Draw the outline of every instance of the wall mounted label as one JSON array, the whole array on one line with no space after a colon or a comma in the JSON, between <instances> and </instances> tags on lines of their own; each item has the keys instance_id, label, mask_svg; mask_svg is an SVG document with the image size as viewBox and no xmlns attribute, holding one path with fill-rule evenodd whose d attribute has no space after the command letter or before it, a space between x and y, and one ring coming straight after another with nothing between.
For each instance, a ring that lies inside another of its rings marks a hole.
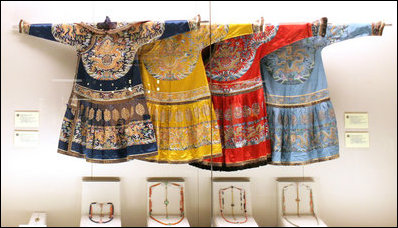
<instances>
[{"instance_id":1,"label":"wall mounted label","mask_svg":"<svg viewBox=\"0 0 398 228\"><path fill-rule=\"evenodd\" d=\"M24 128L38 128L39 126L39 111L15 111L15 128L19 129Z\"/></svg>"},{"instance_id":2,"label":"wall mounted label","mask_svg":"<svg viewBox=\"0 0 398 228\"><path fill-rule=\"evenodd\" d=\"M367 129L368 127L368 113L346 113L344 114L345 124L345 128L348 129Z\"/></svg>"},{"instance_id":3,"label":"wall mounted label","mask_svg":"<svg viewBox=\"0 0 398 228\"><path fill-rule=\"evenodd\" d=\"M367 132L346 132L345 135L345 146L348 148L369 148L369 133Z\"/></svg>"},{"instance_id":4,"label":"wall mounted label","mask_svg":"<svg viewBox=\"0 0 398 228\"><path fill-rule=\"evenodd\" d=\"M24 131L20 130L22 131L15 131L14 134L14 146L17 147L35 147L39 146L39 131Z\"/></svg>"}]
</instances>

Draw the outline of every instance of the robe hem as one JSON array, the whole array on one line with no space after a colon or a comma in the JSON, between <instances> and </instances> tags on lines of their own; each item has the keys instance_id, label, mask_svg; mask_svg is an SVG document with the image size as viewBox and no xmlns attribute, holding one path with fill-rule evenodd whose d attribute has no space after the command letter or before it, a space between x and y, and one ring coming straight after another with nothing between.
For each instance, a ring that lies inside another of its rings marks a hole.
<instances>
[{"instance_id":1,"label":"robe hem","mask_svg":"<svg viewBox=\"0 0 398 228\"><path fill-rule=\"evenodd\" d=\"M274 162L276 161L270 162L270 165L277 165L288 166L292 166L305 165L319 162L331 160L339 158L339 154L334 154L336 155L326 156L328 157L317 158L305 161L301 161L283 162Z\"/></svg>"},{"instance_id":2,"label":"robe hem","mask_svg":"<svg viewBox=\"0 0 398 228\"><path fill-rule=\"evenodd\" d=\"M149 153L133 155L130 155L124 158L112 159L99 159L89 158L84 154L78 153L80 152L70 151L72 150L67 151L60 149L57 150L58 153L74 157L86 159L87 162L96 163L117 163L126 162L130 160L142 158L152 156L156 156L158 153L158 151L151 152Z\"/></svg>"},{"instance_id":3,"label":"robe hem","mask_svg":"<svg viewBox=\"0 0 398 228\"><path fill-rule=\"evenodd\" d=\"M146 158L142 159L139 160L141 160L149 162L159 163L168 164L185 164L193 162L199 162L205 159L210 159L211 157L215 158L220 157L224 154L221 151L220 153L211 155L207 155L200 158L195 158L193 159L180 161L176 160L171 160L173 161L166 160L150 159Z\"/></svg>"},{"instance_id":4,"label":"robe hem","mask_svg":"<svg viewBox=\"0 0 398 228\"><path fill-rule=\"evenodd\" d=\"M260 158L248 161L243 161L243 162L224 164L226 163L218 163L212 165L212 167L210 162L205 162L208 164L200 163L192 163L189 165L199 168L208 170L219 171L226 171L224 172L235 171L244 170L246 169L255 168L269 164L271 160L271 155L267 155L267 156Z\"/></svg>"}]
</instances>

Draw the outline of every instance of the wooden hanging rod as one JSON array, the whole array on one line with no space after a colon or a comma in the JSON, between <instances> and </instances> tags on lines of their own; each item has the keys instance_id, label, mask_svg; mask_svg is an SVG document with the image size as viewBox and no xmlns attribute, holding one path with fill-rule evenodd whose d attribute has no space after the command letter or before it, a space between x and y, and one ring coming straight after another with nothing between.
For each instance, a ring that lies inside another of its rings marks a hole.
<instances>
[{"instance_id":1,"label":"wooden hanging rod","mask_svg":"<svg viewBox=\"0 0 398 228\"><path fill-rule=\"evenodd\" d=\"M19 25L12 25L12 29L19 29ZM204 21L199 21L202 23L207 23L210 21L206 20ZM386 22L385 26L392 26L392 24L390 23L387 24ZM267 23L267 24L264 25L271 25ZM333 23L329 23L327 24L331 24Z\"/></svg>"},{"instance_id":2,"label":"wooden hanging rod","mask_svg":"<svg viewBox=\"0 0 398 228\"><path fill-rule=\"evenodd\" d=\"M385 23L384 26L392 26L392 24L390 22L389 24ZM330 24L334 24L332 23L327 23Z\"/></svg>"}]
</instances>

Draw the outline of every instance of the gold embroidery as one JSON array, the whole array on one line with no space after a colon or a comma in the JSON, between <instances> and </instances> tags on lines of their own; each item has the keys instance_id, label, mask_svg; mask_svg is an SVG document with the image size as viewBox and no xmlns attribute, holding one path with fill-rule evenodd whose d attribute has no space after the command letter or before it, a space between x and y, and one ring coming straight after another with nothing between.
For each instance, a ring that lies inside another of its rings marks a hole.
<instances>
[{"instance_id":1,"label":"gold embroidery","mask_svg":"<svg viewBox=\"0 0 398 228\"><path fill-rule=\"evenodd\" d=\"M105 109L104 114L104 120L106 121L110 121L111 119L111 112L107 109Z\"/></svg>"},{"instance_id":2,"label":"gold embroidery","mask_svg":"<svg viewBox=\"0 0 398 228\"><path fill-rule=\"evenodd\" d=\"M136 96L144 94L144 90L142 84L137 85L128 89L125 89L113 91L103 91L93 90L77 84L75 84L74 89L74 93L75 93L85 98L87 98L96 101L112 101L129 99Z\"/></svg>"},{"instance_id":3,"label":"gold embroidery","mask_svg":"<svg viewBox=\"0 0 398 228\"><path fill-rule=\"evenodd\" d=\"M82 120L79 118L77 118L76 127L76 131L74 131L74 138L67 142L73 143L77 143L82 145L89 149L102 150L110 150L126 148L126 146L139 145L152 143L156 142L155 136L153 132L150 120L134 120L128 123L122 124L117 124L116 126L108 125L103 126L93 125L89 123L82 124ZM119 130L123 130L128 134L124 135L118 135ZM132 133L132 135L127 133Z\"/></svg>"},{"instance_id":4,"label":"gold embroidery","mask_svg":"<svg viewBox=\"0 0 398 228\"><path fill-rule=\"evenodd\" d=\"M119 111L116 109L115 108L112 112L112 119L115 121L119 120Z\"/></svg>"},{"instance_id":5,"label":"gold embroidery","mask_svg":"<svg viewBox=\"0 0 398 228\"><path fill-rule=\"evenodd\" d=\"M231 109L227 109L224 113L224 118L229 121L232 119L232 113Z\"/></svg>"},{"instance_id":6,"label":"gold embroidery","mask_svg":"<svg viewBox=\"0 0 398 228\"><path fill-rule=\"evenodd\" d=\"M148 106L150 110L151 116L155 118L151 118L155 125L155 121L161 124L162 127L172 127L189 126L197 123L201 121L209 121L214 112L210 108L210 104L211 100L209 99L207 100L201 101L195 104L191 104L188 106L182 107L178 109L171 109L167 106L155 104L148 102ZM155 119L157 115L160 120ZM216 120L215 113L213 119ZM195 121L192 123L191 119ZM159 116L157 112L161 114ZM179 123L173 123L177 121ZM183 124L180 123L183 122Z\"/></svg>"},{"instance_id":7,"label":"gold embroidery","mask_svg":"<svg viewBox=\"0 0 398 228\"><path fill-rule=\"evenodd\" d=\"M298 95L291 96L277 95L267 94L267 97L283 97L281 98L290 97L298 97L307 96L315 94L326 91L327 93L327 89L324 89L314 92L306 94Z\"/></svg>"},{"instance_id":8,"label":"gold embroidery","mask_svg":"<svg viewBox=\"0 0 398 228\"><path fill-rule=\"evenodd\" d=\"M126 120L130 119L129 118L130 113L129 112L126 108L122 108L121 113L121 117Z\"/></svg>"},{"instance_id":9,"label":"gold embroidery","mask_svg":"<svg viewBox=\"0 0 398 228\"><path fill-rule=\"evenodd\" d=\"M73 33L74 30L73 25L69 24L62 24L61 26L60 24L61 30L62 31L64 32L60 34L62 38L63 37L73 37L76 35L74 34ZM79 30L78 28L77 30Z\"/></svg>"},{"instance_id":10,"label":"gold embroidery","mask_svg":"<svg viewBox=\"0 0 398 228\"><path fill-rule=\"evenodd\" d=\"M234 116L237 120L238 119L242 117L242 108L238 106L239 107L235 107L234 112Z\"/></svg>"},{"instance_id":11,"label":"gold embroidery","mask_svg":"<svg viewBox=\"0 0 398 228\"><path fill-rule=\"evenodd\" d=\"M290 139L289 142L294 143L295 143L296 139L296 135L295 134L291 134L293 135L290 135Z\"/></svg>"},{"instance_id":12,"label":"gold embroidery","mask_svg":"<svg viewBox=\"0 0 398 228\"><path fill-rule=\"evenodd\" d=\"M139 158L143 158L151 156L157 155L157 151L151 153L135 155L130 155L126 158L116 159L106 159L108 160L95 159L87 158L85 154L83 156L81 153L73 151L73 150L66 151L61 149L58 149L58 153L67 155L79 158L83 158L86 159L87 162L94 163L107 164L114 163L118 163L125 162L130 160Z\"/></svg>"},{"instance_id":13,"label":"gold embroidery","mask_svg":"<svg viewBox=\"0 0 398 228\"><path fill-rule=\"evenodd\" d=\"M99 121L102 119L102 112L99 108L97 111L96 120Z\"/></svg>"},{"instance_id":14,"label":"gold embroidery","mask_svg":"<svg viewBox=\"0 0 398 228\"><path fill-rule=\"evenodd\" d=\"M252 112L250 107L245 105L244 107L243 105L243 113L244 117L248 117L252 115L251 114Z\"/></svg>"},{"instance_id":15,"label":"gold embroidery","mask_svg":"<svg viewBox=\"0 0 398 228\"><path fill-rule=\"evenodd\" d=\"M159 153L162 156L184 156L180 154L168 153L166 151L181 151L194 149L195 150L200 148L203 146L209 146L213 143L213 146L219 147L220 138L218 129L217 120L207 121L196 123L198 124L182 127L165 127L157 126L156 129L156 134L158 139ZM197 156L200 154L191 154L191 156ZM210 151L203 152L210 154ZM157 123L154 123L155 127Z\"/></svg>"},{"instance_id":16,"label":"gold embroidery","mask_svg":"<svg viewBox=\"0 0 398 228\"><path fill-rule=\"evenodd\" d=\"M325 138L325 140L328 139L332 140L336 140L336 128L331 128L330 131L329 135L326 131L322 130L321 133L324 134Z\"/></svg>"},{"instance_id":17,"label":"gold embroidery","mask_svg":"<svg viewBox=\"0 0 398 228\"><path fill-rule=\"evenodd\" d=\"M83 27L79 25L73 24L53 24L51 27L51 34L53 35L54 39L61 43L67 44L73 46L74 46L80 51L86 47L89 46L92 41L93 34L89 33L89 31Z\"/></svg>"},{"instance_id":18,"label":"gold embroidery","mask_svg":"<svg viewBox=\"0 0 398 228\"><path fill-rule=\"evenodd\" d=\"M197 100L201 98L210 96L210 94L208 86L207 85L193 90L180 92L162 92L152 91L146 90L146 97L148 101L156 102L169 103L177 103L185 101L193 101Z\"/></svg>"},{"instance_id":19,"label":"gold embroidery","mask_svg":"<svg viewBox=\"0 0 398 228\"><path fill-rule=\"evenodd\" d=\"M97 139L98 140L100 144L104 144L105 142L105 134L104 130L97 130L99 131L95 131L94 134L95 139Z\"/></svg>"},{"instance_id":20,"label":"gold embroidery","mask_svg":"<svg viewBox=\"0 0 398 228\"><path fill-rule=\"evenodd\" d=\"M327 98L325 98L317 100L310 102L295 104L285 104L269 103L267 101L267 105L270 106L280 107L289 108L295 108L300 107L311 106L315 104L327 101L331 100L330 99L328 96Z\"/></svg>"},{"instance_id":21,"label":"gold embroidery","mask_svg":"<svg viewBox=\"0 0 398 228\"><path fill-rule=\"evenodd\" d=\"M148 71L154 78L164 80L180 80L185 78L192 73L196 66L202 49L211 44L208 38L211 33L212 41L213 43L219 41L227 35L229 29L228 25L217 25L202 25L196 30L181 34L143 46L140 52L140 58Z\"/></svg>"},{"instance_id":22,"label":"gold embroidery","mask_svg":"<svg viewBox=\"0 0 398 228\"><path fill-rule=\"evenodd\" d=\"M305 82L310 76L314 67L315 63L315 54L313 53L315 49L302 48L300 44L295 43L284 47L266 56L264 63L264 66L272 76L275 81L282 84L293 85L301 84Z\"/></svg>"},{"instance_id":23,"label":"gold embroidery","mask_svg":"<svg viewBox=\"0 0 398 228\"><path fill-rule=\"evenodd\" d=\"M80 25L92 31L89 34L93 36L91 44L81 49L80 52L82 61L87 73L92 77L98 80L115 80L121 78L130 70L133 65L135 54L139 47L161 36L164 30L164 23L156 22L133 23L132 24L108 31L99 30L90 25L81 23ZM100 34L92 34L96 32Z\"/></svg>"},{"instance_id":24,"label":"gold embroidery","mask_svg":"<svg viewBox=\"0 0 398 228\"><path fill-rule=\"evenodd\" d=\"M139 103L137 104L135 109L137 114L141 116L145 114L145 109L143 105Z\"/></svg>"},{"instance_id":25,"label":"gold embroidery","mask_svg":"<svg viewBox=\"0 0 398 228\"><path fill-rule=\"evenodd\" d=\"M131 23L119 22L118 22L116 26L117 27L116 29L106 30L98 29L94 24L88 23L75 23L75 24L84 28L92 32L99 34L114 34L130 28L134 26L138 26L144 22Z\"/></svg>"},{"instance_id":26,"label":"gold embroidery","mask_svg":"<svg viewBox=\"0 0 398 228\"><path fill-rule=\"evenodd\" d=\"M100 69L107 70L112 69L116 71L120 70L120 69L122 65L121 59L120 46L114 45L113 43L113 39L117 41L117 37L112 37L106 36L102 42L95 48L96 52L96 56L92 57L93 62L92 69L98 68Z\"/></svg>"},{"instance_id":27,"label":"gold embroidery","mask_svg":"<svg viewBox=\"0 0 398 228\"><path fill-rule=\"evenodd\" d=\"M281 146L281 137L279 137L276 133L274 136L274 143L273 147L276 148L280 148Z\"/></svg>"},{"instance_id":28,"label":"gold embroidery","mask_svg":"<svg viewBox=\"0 0 398 228\"><path fill-rule=\"evenodd\" d=\"M89 113L89 118L91 121L94 117L94 109L92 108L90 108Z\"/></svg>"},{"instance_id":29,"label":"gold embroidery","mask_svg":"<svg viewBox=\"0 0 398 228\"><path fill-rule=\"evenodd\" d=\"M252 106L253 115L258 116L260 113L260 107L258 103L254 103Z\"/></svg>"},{"instance_id":30,"label":"gold embroidery","mask_svg":"<svg viewBox=\"0 0 398 228\"><path fill-rule=\"evenodd\" d=\"M306 133L302 134L304 135L299 135L298 133L297 138L298 138L300 142L296 144L300 147L303 148L310 146L309 145L308 140L308 136L307 138L308 134Z\"/></svg>"}]
</instances>

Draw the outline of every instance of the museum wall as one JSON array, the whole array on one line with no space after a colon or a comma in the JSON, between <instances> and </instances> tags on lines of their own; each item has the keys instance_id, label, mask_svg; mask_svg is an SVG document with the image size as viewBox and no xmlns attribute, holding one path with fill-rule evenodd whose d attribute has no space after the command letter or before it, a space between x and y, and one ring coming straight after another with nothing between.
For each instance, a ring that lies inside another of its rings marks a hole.
<instances>
[{"instance_id":1,"label":"museum wall","mask_svg":"<svg viewBox=\"0 0 398 228\"><path fill-rule=\"evenodd\" d=\"M27 223L33 210L48 212L47 226L78 226L80 220L81 176L117 176L121 178L122 222L123 226L146 226L146 177L184 177L186 182L187 217L192 226L210 226L210 214L211 172L182 164L175 165L150 163L136 160L119 164L94 164L75 158L56 153L61 124L72 86L77 58L74 49L62 44L20 34L14 26L22 19L34 23L90 22L103 21L107 15L114 21L162 20L169 19L189 19L200 13L204 20L209 19L209 2L1 2L1 226L14 226ZM394 25L385 28L382 37L361 37L334 44L325 48L322 55L327 76L329 88L338 123L340 146L340 159L303 166L268 166L233 172L213 172L213 177L250 177L254 217L260 226L275 226L277 222L276 177L305 176L314 177L317 184L318 208L320 217L330 226L397 226L397 31L397 2L212 2L211 7L211 22L240 23L250 23L264 16L265 22L299 22L312 21L326 15L331 23L370 22L383 20ZM40 146L35 148L16 148L13 143L14 115L15 110L40 110ZM370 147L366 149L349 149L344 146L344 112L367 112L369 116Z\"/></svg>"}]
</instances>

